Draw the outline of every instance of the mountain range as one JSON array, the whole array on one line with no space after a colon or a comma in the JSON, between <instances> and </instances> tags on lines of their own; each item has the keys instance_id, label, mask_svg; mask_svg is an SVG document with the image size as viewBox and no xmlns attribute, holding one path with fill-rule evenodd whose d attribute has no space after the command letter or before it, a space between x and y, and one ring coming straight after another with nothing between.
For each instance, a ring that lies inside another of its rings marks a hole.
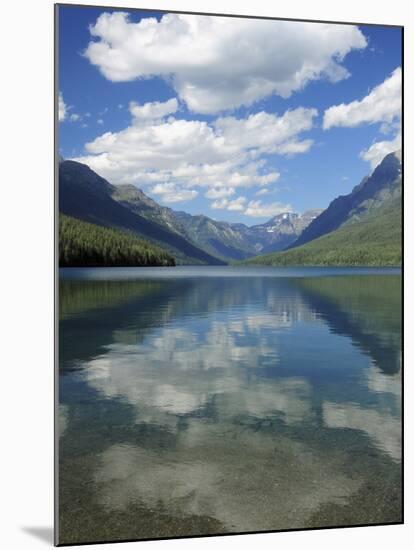
<instances>
[{"instance_id":1,"label":"mountain range","mask_svg":"<svg viewBox=\"0 0 414 550\"><path fill-rule=\"evenodd\" d=\"M402 256L402 177L401 152L397 151L386 156L369 177L364 178L359 185L355 187L349 195L338 197L316 218L304 230L297 240L284 251L255 257L246 261L246 263L261 265L372 265L393 266L401 264Z\"/></svg>"},{"instance_id":2,"label":"mountain range","mask_svg":"<svg viewBox=\"0 0 414 550\"><path fill-rule=\"evenodd\" d=\"M264 224L255 225L250 227L242 223L234 224L218 221L203 215L192 215L161 206L133 185L113 185L97 174L86 165L73 161L60 159L59 168L59 211L67 216L100 226L123 230L163 248L176 258L177 263L186 264L204 264L217 265L254 256L258 254L282 250L297 239L305 227L320 214L321 210L314 210L306 212L302 215L290 212L277 215Z\"/></svg>"},{"instance_id":3,"label":"mountain range","mask_svg":"<svg viewBox=\"0 0 414 550\"><path fill-rule=\"evenodd\" d=\"M232 223L217 221L204 215L191 215L182 211L176 211L158 204L133 185L117 185L113 198L124 206L140 216L158 223L179 234L210 254L225 261L242 259L259 254L281 250L295 241L305 228L320 214L323 210L309 210L302 215L290 212L277 215L264 224L254 225L250 227L241 223Z\"/></svg>"},{"instance_id":4,"label":"mountain range","mask_svg":"<svg viewBox=\"0 0 414 550\"><path fill-rule=\"evenodd\" d=\"M276 215L265 223L251 226L243 224L218 221L203 215L192 215L160 205L133 185L112 185L85 165L74 161L59 159L59 208L61 213L71 218L66 227L74 228L76 220L128 234L134 238L141 239L141 244L133 242L135 248L145 242L153 247L152 254L158 258L162 249L178 264L223 265L229 262L244 261L248 263L283 265L351 265L396 265L401 259L401 153L397 151L386 156L369 177L365 177L348 195L340 196L331 202L326 210L310 210L302 214L287 212ZM78 231L84 243L86 237L83 225ZM92 248L96 253L96 242ZM94 230L95 235L102 234Z\"/></svg>"},{"instance_id":5,"label":"mountain range","mask_svg":"<svg viewBox=\"0 0 414 550\"><path fill-rule=\"evenodd\" d=\"M366 215L374 212L395 198L401 197L401 150L386 156L369 177L365 177L348 195L340 196L331 202L327 209L325 210L305 228L299 237L288 248L297 247L333 231L346 224L358 222Z\"/></svg>"},{"instance_id":6,"label":"mountain range","mask_svg":"<svg viewBox=\"0 0 414 550\"><path fill-rule=\"evenodd\" d=\"M67 216L100 226L113 228L124 231L161 247L173 255L177 262L184 263L220 265L225 263L210 255L193 244L177 233L167 229L162 225L138 215L114 198L117 192L116 188L85 165L74 161L61 161L59 167L59 211Z\"/></svg>"}]
</instances>

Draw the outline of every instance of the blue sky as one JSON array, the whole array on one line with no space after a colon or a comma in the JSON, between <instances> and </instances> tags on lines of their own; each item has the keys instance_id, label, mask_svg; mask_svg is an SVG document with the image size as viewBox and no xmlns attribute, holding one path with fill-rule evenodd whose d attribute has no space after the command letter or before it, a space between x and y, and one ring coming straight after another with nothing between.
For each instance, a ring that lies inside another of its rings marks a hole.
<instances>
[{"instance_id":1,"label":"blue sky","mask_svg":"<svg viewBox=\"0 0 414 550\"><path fill-rule=\"evenodd\" d=\"M385 154L397 148L400 140L401 29L392 27L306 24L296 22L258 21L230 18L205 18L131 10L127 12L84 7L61 6L59 10L59 69L60 115L59 148L63 156L84 162L112 183L133 183L161 204L194 214L204 214L219 220L257 224L287 209L302 212L311 208L324 208L337 196L349 193L375 166Z\"/></svg>"}]
</instances>

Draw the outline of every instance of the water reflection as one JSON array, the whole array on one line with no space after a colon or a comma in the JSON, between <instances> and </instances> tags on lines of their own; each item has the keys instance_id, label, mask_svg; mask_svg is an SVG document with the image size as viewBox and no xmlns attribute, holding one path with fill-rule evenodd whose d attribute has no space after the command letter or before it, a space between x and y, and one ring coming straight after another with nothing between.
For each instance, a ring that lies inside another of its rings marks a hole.
<instances>
[{"instance_id":1,"label":"water reflection","mask_svg":"<svg viewBox=\"0 0 414 550\"><path fill-rule=\"evenodd\" d=\"M401 445L401 441L400 424L399 419L386 411L380 410L367 409L352 403L339 404L328 402L323 403L323 416L325 425L332 428L346 428L365 432L372 442L387 453L395 460L400 459Z\"/></svg>"},{"instance_id":2,"label":"water reflection","mask_svg":"<svg viewBox=\"0 0 414 550\"><path fill-rule=\"evenodd\" d=\"M226 277L201 278L194 275L170 280L61 280L61 362L61 542L91 541L363 523L394 522L401 520L400 475L400 364L401 312L399 275L351 275L336 277Z\"/></svg>"}]
</instances>

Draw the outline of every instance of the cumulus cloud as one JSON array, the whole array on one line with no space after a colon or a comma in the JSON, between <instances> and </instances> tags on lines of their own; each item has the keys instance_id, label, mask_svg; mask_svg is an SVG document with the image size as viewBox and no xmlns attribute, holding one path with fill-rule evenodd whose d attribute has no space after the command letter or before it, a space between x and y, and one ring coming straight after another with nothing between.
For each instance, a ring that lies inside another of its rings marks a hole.
<instances>
[{"instance_id":1,"label":"cumulus cloud","mask_svg":"<svg viewBox=\"0 0 414 550\"><path fill-rule=\"evenodd\" d=\"M329 402L323 402L322 409L323 419L325 424L331 428L343 428L365 432L377 447L389 454L394 461L399 461L401 457L401 424L399 418L391 413L387 410L375 410L361 407L353 403L344 403L340 404Z\"/></svg>"},{"instance_id":2,"label":"cumulus cloud","mask_svg":"<svg viewBox=\"0 0 414 550\"><path fill-rule=\"evenodd\" d=\"M364 160L370 163L372 170L383 160L386 155L395 151L401 149L401 133L399 132L394 139L375 142L367 149L362 151L359 156Z\"/></svg>"},{"instance_id":3,"label":"cumulus cloud","mask_svg":"<svg viewBox=\"0 0 414 550\"><path fill-rule=\"evenodd\" d=\"M384 82L372 89L370 93L361 100L356 100L348 104L342 104L331 107L325 111L324 115L323 128L328 129L335 126L352 127L358 126L362 124L369 124L381 122L386 123L391 123L401 117L401 86L402 78L401 69L399 66Z\"/></svg>"},{"instance_id":4,"label":"cumulus cloud","mask_svg":"<svg viewBox=\"0 0 414 550\"><path fill-rule=\"evenodd\" d=\"M59 92L58 101L58 119L60 122L66 120L72 122L81 122L84 117L80 114L75 112L71 112L74 107L65 103L62 92ZM91 113L87 113L83 116L89 117Z\"/></svg>"},{"instance_id":5,"label":"cumulus cloud","mask_svg":"<svg viewBox=\"0 0 414 550\"><path fill-rule=\"evenodd\" d=\"M62 121L66 119L67 111L67 107L63 99L63 96L61 92L59 92L58 103L58 121Z\"/></svg>"},{"instance_id":6,"label":"cumulus cloud","mask_svg":"<svg viewBox=\"0 0 414 550\"><path fill-rule=\"evenodd\" d=\"M278 312L251 312L234 320L220 321L202 317L203 329L196 333L189 324L166 323L156 334L152 334L139 345L113 344L101 355L88 362L83 375L88 386L103 397L129 405L133 424L168 432L172 444L166 445L161 454L145 441L123 437L100 453L94 479L100 484L99 503L109 513L123 510L138 500L153 508L175 509L177 515L214 517L230 530L267 529L288 527L299 527L324 504L342 503L365 482L364 471L354 479L347 478L346 457L339 457L333 444L335 433L323 427L323 444L317 445L297 441L297 427L312 418L314 398L310 381L298 376L276 377L248 376L246 369L258 369L266 356L271 366L279 363L278 332L286 330L294 322L308 318L320 323L315 314L294 295L282 300L275 293L271 300ZM205 407L213 402L217 419L214 423L205 420ZM276 511L268 502L286 503ZM269 429L256 429L264 424ZM252 382L246 385L246 375Z\"/></svg>"},{"instance_id":7,"label":"cumulus cloud","mask_svg":"<svg viewBox=\"0 0 414 550\"><path fill-rule=\"evenodd\" d=\"M185 189L181 189L177 187L174 183L162 183L154 186L151 190L152 193L156 195L160 195L162 202L168 203L172 203L186 201L195 198L199 193L195 190Z\"/></svg>"},{"instance_id":8,"label":"cumulus cloud","mask_svg":"<svg viewBox=\"0 0 414 550\"><path fill-rule=\"evenodd\" d=\"M134 102L131 102L129 107L132 115L135 119L142 120L156 120L162 118L167 115L175 113L178 109L178 102L175 97L165 102L151 102L140 105Z\"/></svg>"},{"instance_id":9,"label":"cumulus cloud","mask_svg":"<svg viewBox=\"0 0 414 550\"><path fill-rule=\"evenodd\" d=\"M235 189L231 187L226 188L224 187L213 187L206 192L204 196L207 198L212 199L218 199L230 196L234 194L235 193Z\"/></svg>"},{"instance_id":10,"label":"cumulus cloud","mask_svg":"<svg viewBox=\"0 0 414 550\"><path fill-rule=\"evenodd\" d=\"M285 204L278 202L263 204L261 200L251 200L248 204L244 214L248 216L255 217L271 217L281 213L288 212L292 211L292 206L289 204Z\"/></svg>"},{"instance_id":11,"label":"cumulus cloud","mask_svg":"<svg viewBox=\"0 0 414 550\"><path fill-rule=\"evenodd\" d=\"M228 199L224 198L216 201L212 203L211 207L214 209L225 209L229 211L244 211L245 207L245 204L247 200L245 197L241 196L237 198L229 201Z\"/></svg>"},{"instance_id":12,"label":"cumulus cloud","mask_svg":"<svg viewBox=\"0 0 414 550\"><path fill-rule=\"evenodd\" d=\"M194 198L197 194L196 188L203 188L206 197L214 200L228 198L239 188L264 187L279 180L279 172L268 168L265 156L269 154L289 155L293 152L302 153L308 151L312 141L301 138L301 134L312 128L316 110L300 108L287 111L283 115L261 112L246 118L224 117L212 121L179 119L173 116L179 105L175 98L164 102L156 102L140 105L130 103L131 122L129 126L118 132L106 132L85 145L86 155L73 159L88 165L114 184L127 183L135 184L163 197L164 201L173 202ZM150 187L160 183L165 187Z\"/></svg>"},{"instance_id":13,"label":"cumulus cloud","mask_svg":"<svg viewBox=\"0 0 414 550\"><path fill-rule=\"evenodd\" d=\"M248 105L273 94L286 98L313 80L324 78L334 83L350 75L341 62L351 50L365 48L367 42L363 34L356 26L315 23L243 19L179 14L166 14L159 21L155 18L144 18L137 23L130 21L127 12L102 13L90 28L92 38L83 55L109 80L119 82L158 76L165 78L172 85L180 99L194 112L213 113L243 105Z\"/></svg>"},{"instance_id":14,"label":"cumulus cloud","mask_svg":"<svg viewBox=\"0 0 414 550\"><path fill-rule=\"evenodd\" d=\"M294 136L311 129L313 125L313 120L318 110L300 107L293 110L286 111L282 117L262 111L251 115L245 119L238 119L234 117L223 117L216 120L215 126L219 133L225 138L227 143L236 144L247 150L253 148L262 153L302 153L308 151L312 144L312 140L298 141Z\"/></svg>"},{"instance_id":15,"label":"cumulus cloud","mask_svg":"<svg viewBox=\"0 0 414 550\"><path fill-rule=\"evenodd\" d=\"M244 215L252 217L263 218L269 218L282 213L292 211L292 206L289 204L285 204L278 202L263 204L261 200L253 200L247 201L246 197L242 196L232 200L224 198L215 201L210 205L214 209L224 209L230 211L236 211L243 212ZM256 194L264 195L263 191L267 191L267 189L262 189Z\"/></svg>"},{"instance_id":16,"label":"cumulus cloud","mask_svg":"<svg viewBox=\"0 0 414 550\"><path fill-rule=\"evenodd\" d=\"M391 139L376 141L369 147L359 154L362 159L370 163L373 170L387 154L401 148L401 120L402 98L402 75L401 68L397 67L385 81L373 88L371 92L361 100L356 100L348 104L342 104L331 107L325 111L323 125L325 130L335 126L354 127L364 124L382 123L379 129L381 134L388 134Z\"/></svg>"}]
</instances>

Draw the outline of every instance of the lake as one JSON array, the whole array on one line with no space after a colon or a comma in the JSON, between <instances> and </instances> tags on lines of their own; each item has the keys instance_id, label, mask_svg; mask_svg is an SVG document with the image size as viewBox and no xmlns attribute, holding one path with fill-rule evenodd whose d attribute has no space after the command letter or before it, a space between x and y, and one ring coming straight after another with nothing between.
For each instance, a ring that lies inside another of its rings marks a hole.
<instances>
[{"instance_id":1,"label":"lake","mask_svg":"<svg viewBox=\"0 0 414 550\"><path fill-rule=\"evenodd\" d=\"M401 275L399 269L351 268L287 268L179 267L175 268L109 268L60 270L59 371L59 520L60 544L334 526L401 522Z\"/></svg>"}]
</instances>

